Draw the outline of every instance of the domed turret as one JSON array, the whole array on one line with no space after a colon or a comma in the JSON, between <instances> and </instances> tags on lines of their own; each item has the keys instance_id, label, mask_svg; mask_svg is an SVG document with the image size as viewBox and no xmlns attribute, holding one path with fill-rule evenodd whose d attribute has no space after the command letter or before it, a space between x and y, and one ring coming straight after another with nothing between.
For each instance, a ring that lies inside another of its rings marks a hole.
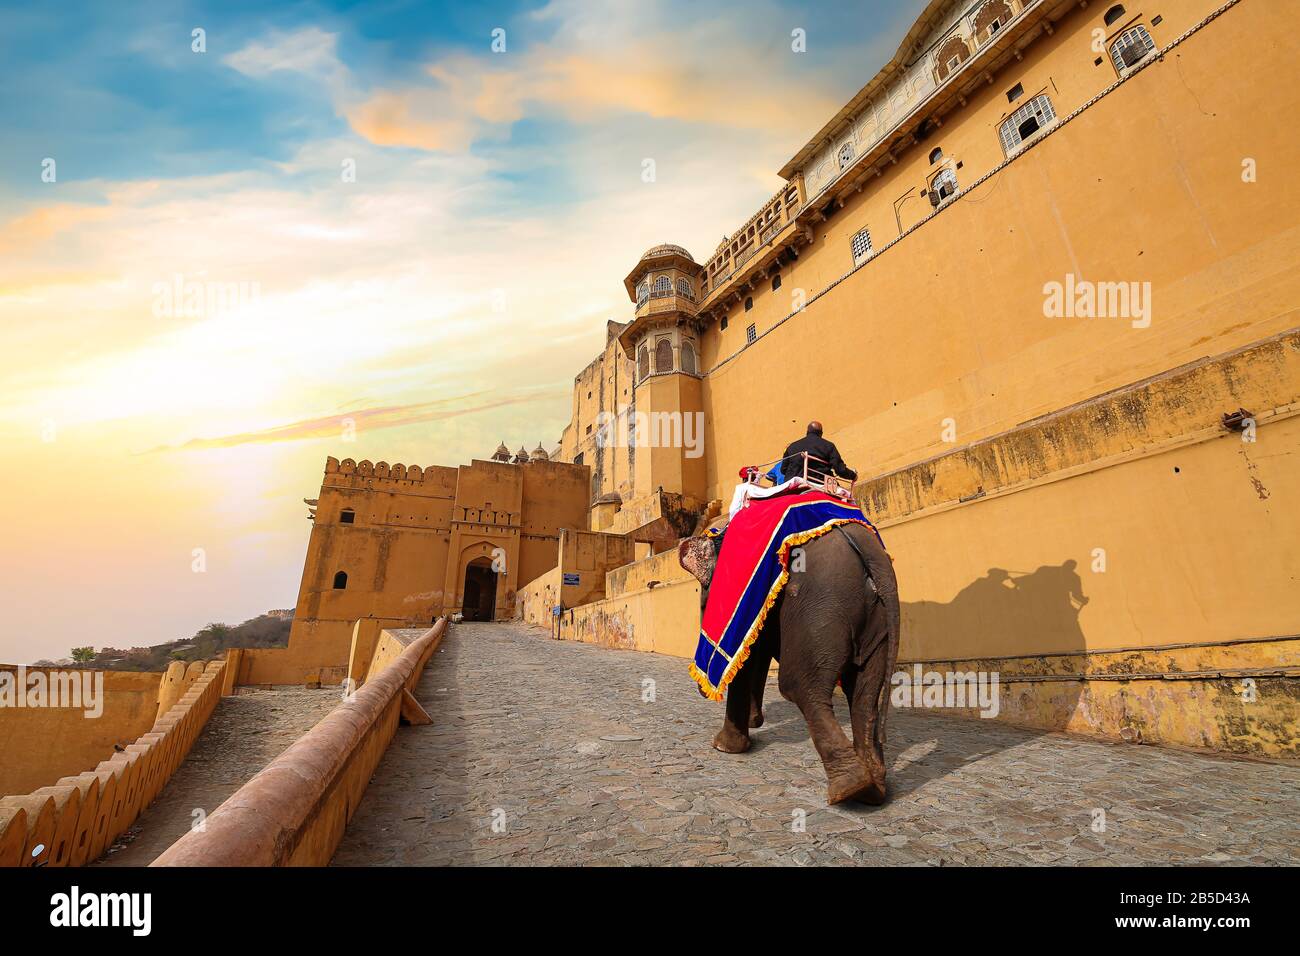
<instances>
[{"instance_id":1,"label":"domed turret","mask_svg":"<svg viewBox=\"0 0 1300 956\"><path fill-rule=\"evenodd\" d=\"M526 464L529 460L529 454L524 446L521 445L513 460L513 463L518 464Z\"/></svg>"},{"instance_id":2,"label":"domed turret","mask_svg":"<svg viewBox=\"0 0 1300 956\"><path fill-rule=\"evenodd\" d=\"M511 454L507 446L502 441L491 457L491 460L508 463L511 459Z\"/></svg>"},{"instance_id":3,"label":"domed turret","mask_svg":"<svg viewBox=\"0 0 1300 956\"><path fill-rule=\"evenodd\" d=\"M535 448L531 454L531 461L549 461L549 455L539 441L539 445Z\"/></svg>"}]
</instances>

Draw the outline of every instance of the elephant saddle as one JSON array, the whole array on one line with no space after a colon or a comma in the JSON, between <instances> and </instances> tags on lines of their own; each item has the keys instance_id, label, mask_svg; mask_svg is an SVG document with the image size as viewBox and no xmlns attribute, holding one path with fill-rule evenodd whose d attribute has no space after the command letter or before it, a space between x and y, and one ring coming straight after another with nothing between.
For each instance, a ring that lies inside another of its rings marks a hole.
<instances>
[{"instance_id":1,"label":"elephant saddle","mask_svg":"<svg viewBox=\"0 0 1300 956\"><path fill-rule=\"evenodd\" d=\"M722 701L727 686L744 664L770 610L775 606L790 575L791 550L845 523L860 523L879 534L857 505L817 490L749 501L728 523L711 581L696 653L689 670L705 697Z\"/></svg>"}]
</instances>

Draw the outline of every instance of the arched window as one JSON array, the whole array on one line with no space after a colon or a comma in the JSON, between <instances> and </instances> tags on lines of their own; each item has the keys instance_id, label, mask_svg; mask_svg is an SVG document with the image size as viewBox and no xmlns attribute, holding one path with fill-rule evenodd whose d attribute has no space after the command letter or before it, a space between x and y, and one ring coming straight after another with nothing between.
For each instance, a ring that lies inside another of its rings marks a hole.
<instances>
[{"instance_id":1,"label":"arched window","mask_svg":"<svg viewBox=\"0 0 1300 956\"><path fill-rule=\"evenodd\" d=\"M929 155L929 160L930 164L934 164L940 161L943 157L942 149L937 147L931 151Z\"/></svg>"},{"instance_id":2,"label":"arched window","mask_svg":"<svg viewBox=\"0 0 1300 956\"><path fill-rule=\"evenodd\" d=\"M642 345L638 352L638 381L646 379L650 374L650 354L647 346Z\"/></svg>"},{"instance_id":3,"label":"arched window","mask_svg":"<svg viewBox=\"0 0 1300 956\"><path fill-rule=\"evenodd\" d=\"M1108 26L1112 25L1124 16L1126 12L1125 7L1121 4L1117 4L1109 9L1104 16L1104 24Z\"/></svg>"},{"instance_id":4,"label":"arched window","mask_svg":"<svg viewBox=\"0 0 1300 956\"><path fill-rule=\"evenodd\" d=\"M692 287L689 281L684 278L677 279L677 294L691 300L695 300Z\"/></svg>"},{"instance_id":5,"label":"arched window","mask_svg":"<svg viewBox=\"0 0 1300 956\"><path fill-rule=\"evenodd\" d=\"M682 371L692 374L697 374L697 366L695 349L690 342L683 342L681 349L681 357Z\"/></svg>"},{"instance_id":6,"label":"arched window","mask_svg":"<svg viewBox=\"0 0 1300 956\"><path fill-rule=\"evenodd\" d=\"M1153 53L1155 49L1154 41L1145 26L1139 24L1122 32L1110 48L1110 53L1115 70L1121 75L1139 64Z\"/></svg>"},{"instance_id":7,"label":"arched window","mask_svg":"<svg viewBox=\"0 0 1300 956\"><path fill-rule=\"evenodd\" d=\"M774 292L780 289L782 285L782 275L779 273L772 277L771 288L773 292Z\"/></svg>"},{"instance_id":8,"label":"arched window","mask_svg":"<svg viewBox=\"0 0 1300 956\"><path fill-rule=\"evenodd\" d=\"M351 524L355 522L355 513L353 509L349 508L344 508L340 514L340 523L347 524Z\"/></svg>"},{"instance_id":9,"label":"arched window","mask_svg":"<svg viewBox=\"0 0 1300 956\"><path fill-rule=\"evenodd\" d=\"M865 228L854 235L851 242L851 249L855 266L860 264L870 258L871 250L871 241L869 230Z\"/></svg>"},{"instance_id":10,"label":"arched window","mask_svg":"<svg viewBox=\"0 0 1300 956\"><path fill-rule=\"evenodd\" d=\"M345 571L338 571L335 575L333 581L333 589L340 590L346 589L347 585L348 576Z\"/></svg>"},{"instance_id":11,"label":"arched window","mask_svg":"<svg viewBox=\"0 0 1300 956\"><path fill-rule=\"evenodd\" d=\"M672 294L672 282L670 278L664 274L655 279L653 287L652 297L664 297Z\"/></svg>"},{"instance_id":12,"label":"arched window","mask_svg":"<svg viewBox=\"0 0 1300 956\"><path fill-rule=\"evenodd\" d=\"M851 141L847 141L841 145L838 154L838 163L840 171L846 169L852 162L854 155L854 148Z\"/></svg>"},{"instance_id":13,"label":"arched window","mask_svg":"<svg viewBox=\"0 0 1300 956\"><path fill-rule=\"evenodd\" d=\"M638 307L643 304L649 297L649 284L648 279L643 281L636 287L636 297Z\"/></svg>"},{"instance_id":14,"label":"arched window","mask_svg":"<svg viewBox=\"0 0 1300 956\"><path fill-rule=\"evenodd\" d=\"M1012 114L1000 127L1000 136L1004 149L1008 156L1014 153L1027 141L1031 139L1055 120L1055 115L1049 98L1044 93L1034 97Z\"/></svg>"},{"instance_id":15,"label":"arched window","mask_svg":"<svg viewBox=\"0 0 1300 956\"><path fill-rule=\"evenodd\" d=\"M989 0L975 15L973 22L974 33L982 42L990 38L1012 19L1012 10L1004 0Z\"/></svg>"},{"instance_id":16,"label":"arched window","mask_svg":"<svg viewBox=\"0 0 1300 956\"><path fill-rule=\"evenodd\" d=\"M963 63L970 56L970 50L962 36L956 35L949 38L939 49L935 55L936 71L937 80L941 83Z\"/></svg>"},{"instance_id":17,"label":"arched window","mask_svg":"<svg viewBox=\"0 0 1300 956\"><path fill-rule=\"evenodd\" d=\"M930 185L930 194L931 204L936 207L955 195L958 190L958 183L953 168L945 168L934 177Z\"/></svg>"},{"instance_id":18,"label":"arched window","mask_svg":"<svg viewBox=\"0 0 1300 956\"><path fill-rule=\"evenodd\" d=\"M746 297L744 303L744 307L745 311L751 310L753 306L753 301L752 297Z\"/></svg>"},{"instance_id":19,"label":"arched window","mask_svg":"<svg viewBox=\"0 0 1300 956\"><path fill-rule=\"evenodd\" d=\"M673 372L673 351L672 344L670 339L665 338L659 340L656 345L655 354L655 373Z\"/></svg>"}]
</instances>

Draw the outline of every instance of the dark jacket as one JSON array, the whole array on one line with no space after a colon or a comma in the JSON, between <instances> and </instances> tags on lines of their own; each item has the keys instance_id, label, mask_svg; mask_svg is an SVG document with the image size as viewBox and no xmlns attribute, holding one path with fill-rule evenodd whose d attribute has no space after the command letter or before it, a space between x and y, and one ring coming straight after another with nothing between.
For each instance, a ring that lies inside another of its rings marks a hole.
<instances>
[{"instance_id":1,"label":"dark jacket","mask_svg":"<svg viewBox=\"0 0 1300 956\"><path fill-rule=\"evenodd\" d=\"M829 469L836 475L851 480L856 480L857 473L846 466L834 444L820 436L810 434L790 444L785 451L781 464L782 474L786 479L804 474L804 463L800 453L806 452L813 457L829 463ZM823 478L827 472L828 466L816 461L808 461L808 474L810 478Z\"/></svg>"}]
</instances>

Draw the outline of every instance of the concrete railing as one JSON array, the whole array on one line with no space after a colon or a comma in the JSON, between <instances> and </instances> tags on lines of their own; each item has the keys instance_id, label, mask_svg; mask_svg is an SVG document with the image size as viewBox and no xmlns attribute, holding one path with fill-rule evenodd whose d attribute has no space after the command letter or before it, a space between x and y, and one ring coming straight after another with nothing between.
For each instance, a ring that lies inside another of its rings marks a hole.
<instances>
[{"instance_id":1,"label":"concrete railing","mask_svg":"<svg viewBox=\"0 0 1300 956\"><path fill-rule=\"evenodd\" d=\"M150 731L88 772L60 778L55 785L43 787L28 794L0 797L0 867L31 866L80 866L97 859L154 799L188 753L221 696L225 661L190 664L185 675L175 675L166 697L173 702L158 718Z\"/></svg>"},{"instance_id":2,"label":"concrete railing","mask_svg":"<svg viewBox=\"0 0 1300 956\"><path fill-rule=\"evenodd\" d=\"M388 666L371 670L367 682L208 816L204 830L188 832L154 861L153 866L246 866L325 865L333 855L379 761L394 736L403 708L403 696L408 696L447 631L445 617L409 645Z\"/></svg>"}]
</instances>

